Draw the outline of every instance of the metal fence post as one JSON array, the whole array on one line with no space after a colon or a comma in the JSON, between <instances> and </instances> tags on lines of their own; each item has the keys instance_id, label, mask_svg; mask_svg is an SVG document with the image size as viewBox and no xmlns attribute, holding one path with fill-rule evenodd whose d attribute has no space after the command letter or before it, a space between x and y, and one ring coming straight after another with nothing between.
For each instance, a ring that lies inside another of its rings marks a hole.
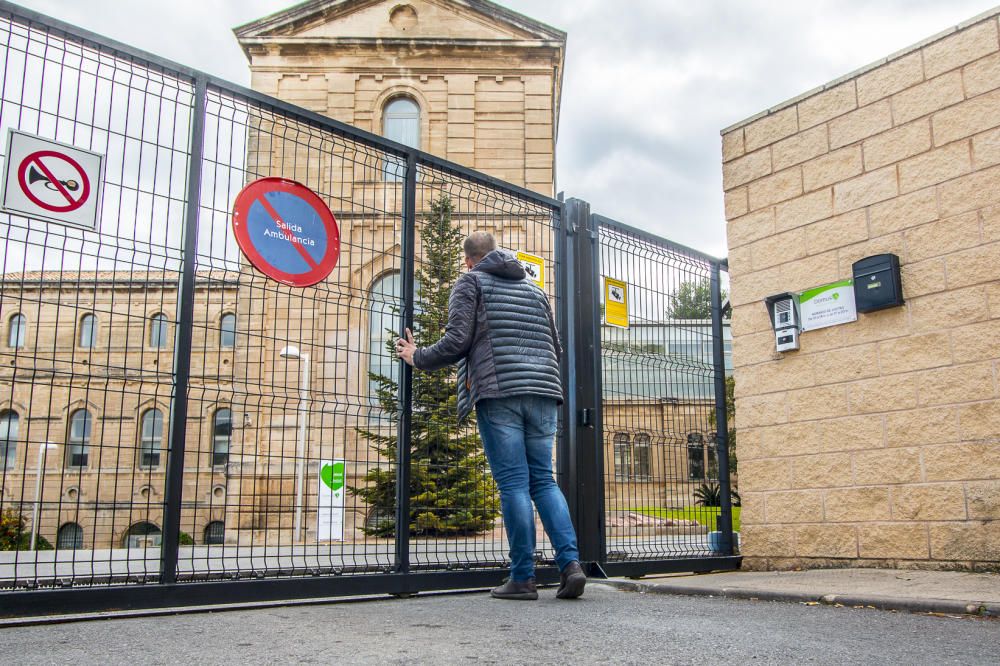
<instances>
[{"instance_id":1,"label":"metal fence post","mask_svg":"<svg viewBox=\"0 0 1000 666\"><path fill-rule=\"evenodd\" d=\"M190 378L197 256L197 242L200 213L207 88L207 79L199 76L195 81L189 149L189 160L187 178L187 205L182 238L182 250L173 363L174 378L170 410L170 428L167 452L166 480L161 548L160 582L170 584L176 582L179 542L188 410L188 391Z\"/></svg>"},{"instance_id":2,"label":"metal fence post","mask_svg":"<svg viewBox=\"0 0 1000 666\"><path fill-rule=\"evenodd\" d=\"M571 427L570 450L572 462L578 538L581 561L602 563L606 558L605 539L601 378L599 287L599 236L587 202L571 198L567 203L567 223L573 231L569 244L572 249L570 261L574 263L575 302L572 321L573 334L567 355L574 360L575 370L569 379L575 401Z\"/></svg>"},{"instance_id":3,"label":"metal fence post","mask_svg":"<svg viewBox=\"0 0 1000 666\"><path fill-rule=\"evenodd\" d=\"M574 322L574 293L573 257L566 203L559 210L559 218L556 230L555 262L556 266L555 282L556 304L555 316L557 329L560 334L563 351L560 361L560 372L563 385L564 402L560 411L561 427L557 441L556 471L558 484L566 497L572 520L578 525L575 497L575 469L571 462L571 441L575 441L575 432L573 416L575 412L575 366L571 361L575 347L572 322Z\"/></svg>"},{"instance_id":4,"label":"metal fence post","mask_svg":"<svg viewBox=\"0 0 1000 666\"><path fill-rule=\"evenodd\" d=\"M399 402L401 411L397 426L396 511L395 524L395 570L405 574L410 568L409 543L411 457L410 453L412 417L412 367L400 360ZM405 336L405 329L413 327L415 272L415 210L417 166L415 153L408 152L406 158L406 177L404 188L401 250L402 258L401 286L403 301L401 336Z\"/></svg>"},{"instance_id":5,"label":"metal fence post","mask_svg":"<svg viewBox=\"0 0 1000 666\"><path fill-rule=\"evenodd\" d=\"M714 374L715 411L716 429L716 450L720 491L720 516L716 527L722 533L721 546L724 555L734 555L734 544L732 522L732 504L728 450L728 428L726 404L726 386L721 295L720 262L714 260L711 264L711 295L712 343Z\"/></svg>"}]
</instances>

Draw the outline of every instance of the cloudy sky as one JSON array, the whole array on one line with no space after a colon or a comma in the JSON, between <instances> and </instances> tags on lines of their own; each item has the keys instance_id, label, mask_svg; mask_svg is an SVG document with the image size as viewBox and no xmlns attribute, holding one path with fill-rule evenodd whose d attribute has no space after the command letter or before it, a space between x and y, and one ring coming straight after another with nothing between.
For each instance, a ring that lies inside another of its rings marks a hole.
<instances>
[{"instance_id":1,"label":"cloudy sky","mask_svg":"<svg viewBox=\"0 0 1000 666\"><path fill-rule=\"evenodd\" d=\"M590 202L594 211L717 255L726 254L722 199L719 131L727 126L988 10L997 0L721 0L501 0L505 6L569 32L558 154L558 189ZM21 0L21 5L244 85L250 80L245 59L231 32L231 28L295 4L290 0Z\"/></svg>"}]
</instances>

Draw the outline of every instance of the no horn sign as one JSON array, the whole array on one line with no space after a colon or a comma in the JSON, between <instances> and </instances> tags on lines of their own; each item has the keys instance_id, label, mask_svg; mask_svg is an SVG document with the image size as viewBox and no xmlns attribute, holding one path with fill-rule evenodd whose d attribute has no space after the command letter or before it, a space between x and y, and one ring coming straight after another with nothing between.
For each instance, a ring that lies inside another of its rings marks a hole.
<instances>
[{"instance_id":1,"label":"no horn sign","mask_svg":"<svg viewBox=\"0 0 1000 666\"><path fill-rule=\"evenodd\" d=\"M234 235L241 250L252 265L266 275L284 284L299 287L311 286L325 279L337 264L340 251L339 231L335 217L319 196L302 184L282 178L266 177L250 183L238 194L234 205L233 222Z\"/></svg>"},{"instance_id":2,"label":"no horn sign","mask_svg":"<svg viewBox=\"0 0 1000 666\"><path fill-rule=\"evenodd\" d=\"M9 132L2 198L2 209L7 212L90 229L96 229L102 179L103 155L15 130Z\"/></svg>"}]
</instances>

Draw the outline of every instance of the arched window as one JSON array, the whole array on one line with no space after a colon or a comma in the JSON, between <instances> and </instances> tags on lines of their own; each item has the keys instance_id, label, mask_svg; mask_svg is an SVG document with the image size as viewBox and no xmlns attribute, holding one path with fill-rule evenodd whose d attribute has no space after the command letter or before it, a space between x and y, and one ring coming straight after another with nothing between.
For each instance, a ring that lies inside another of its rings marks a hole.
<instances>
[{"instance_id":1,"label":"arched window","mask_svg":"<svg viewBox=\"0 0 1000 666\"><path fill-rule=\"evenodd\" d=\"M401 298L401 276L397 271L384 276L373 284L369 293L369 355L368 364L369 380L368 385L369 403L374 407L379 407L378 394L380 383L377 377L384 377L398 383L399 366L395 356L387 347L393 332L398 331L400 327L399 309Z\"/></svg>"},{"instance_id":2,"label":"arched window","mask_svg":"<svg viewBox=\"0 0 1000 666\"><path fill-rule=\"evenodd\" d=\"M628 434L619 432L614 434L613 440L615 469L615 480L626 480L631 477L632 463L632 453L631 449L630 438Z\"/></svg>"},{"instance_id":3,"label":"arched window","mask_svg":"<svg viewBox=\"0 0 1000 666\"><path fill-rule=\"evenodd\" d=\"M8 347L17 349L23 348L25 344L27 323L26 318L23 314L17 313L10 318L9 322Z\"/></svg>"},{"instance_id":4,"label":"arched window","mask_svg":"<svg viewBox=\"0 0 1000 666\"><path fill-rule=\"evenodd\" d=\"M220 346L224 348L233 348L235 345L236 331L236 316L231 313L224 313L220 320Z\"/></svg>"},{"instance_id":5,"label":"arched window","mask_svg":"<svg viewBox=\"0 0 1000 666\"><path fill-rule=\"evenodd\" d=\"M67 446L67 467L86 467L88 462L89 447L92 425L92 417L86 409L79 409L72 413L70 420L70 425Z\"/></svg>"},{"instance_id":6,"label":"arched window","mask_svg":"<svg viewBox=\"0 0 1000 666\"><path fill-rule=\"evenodd\" d=\"M703 436L699 433L689 433L687 437L688 467L688 475L690 480L703 480L706 478L705 473L705 448Z\"/></svg>"},{"instance_id":7,"label":"arched window","mask_svg":"<svg viewBox=\"0 0 1000 666\"><path fill-rule=\"evenodd\" d=\"M9 410L0 411L0 462L2 462L0 469L9 469L13 468L16 462L16 457L19 426L19 416L15 411Z\"/></svg>"},{"instance_id":8,"label":"arched window","mask_svg":"<svg viewBox=\"0 0 1000 666\"><path fill-rule=\"evenodd\" d=\"M78 342L80 347L86 349L94 348L96 344L97 330L97 320L95 315L91 314L86 314L80 320Z\"/></svg>"},{"instance_id":9,"label":"arched window","mask_svg":"<svg viewBox=\"0 0 1000 666\"><path fill-rule=\"evenodd\" d=\"M383 108L383 135L389 139L414 148L420 148L420 109L414 100L408 97L394 97ZM384 166L384 181L389 182L397 182L403 180L405 176L405 160L398 157L387 157Z\"/></svg>"},{"instance_id":10,"label":"arched window","mask_svg":"<svg viewBox=\"0 0 1000 666\"><path fill-rule=\"evenodd\" d=\"M230 409L223 408L216 411L213 420L212 466L224 465L228 463L232 430L232 413Z\"/></svg>"},{"instance_id":11,"label":"arched window","mask_svg":"<svg viewBox=\"0 0 1000 666\"><path fill-rule=\"evenodd\" d=\"M149 548L160 547L162 536L160 528L153 524L148 522L141 522L132 526L127 532L123 541L124 548Z\"/></svg>"},{"instance_id":12,"label":"arched window","mask_svg":"<svg viewBox=\"0 0 1000 666\"><path fill-rule=\"evenodd\" d=\"M204 543L207 545L218 545L224 543L224 523L221 521L211 521L206 527L204 531Z\"/></svg>"},{"instance_id":13,"label":"arched window","mask_svg":"<svg viewBox=\"0 0 1000 666\"><path fill-rule=\"evenodd\" d=\"M140 467L149 468L158 467L160 463L160 452L162 447L163 425L163 416L161 411L157 409L150 409L143 413L141 420L140 451L139 463Z\"/></svg>"},{"instance_id":14,"label":"arched window","mask_svg":"<svg viewBox=\"0 0 1000 666\"><path fill-rule=\"evenodd\" d=\"M167 345L167 316L161 313L153 315L150 319L149 334L149 346L153 348L165 348Z\"/></svg>"},{"instance_id":15,"label":"arched window","mask_svg":"<svg viewBox=\"0 0 1000 666\"><path fill-rule=\"evenodd\" d=\"M69 522L61 526L58 531L56 549L61 550L74 550L83 548L83 530L77 523Z\"/></svg>"},{"instance_id":16,"label":"arched window","mask_svg":"<svg viewBox=\"0 0 1000 666\"><path fill-rule=\"evenodd\" d=\"M395 523L395 514L391 507L379 506L370 508L365 520L365 529L374 533L392 531L392 527Z\"/></svg>"}]
</instances>

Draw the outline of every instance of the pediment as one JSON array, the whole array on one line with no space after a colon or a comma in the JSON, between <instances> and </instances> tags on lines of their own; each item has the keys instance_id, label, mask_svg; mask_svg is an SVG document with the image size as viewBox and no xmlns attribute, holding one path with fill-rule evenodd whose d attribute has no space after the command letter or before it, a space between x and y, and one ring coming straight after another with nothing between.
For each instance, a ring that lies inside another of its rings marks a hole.
<instances>
[{"instance_id":1,"label":"pediment","mask_svg":"<svg viewBox=\"0 0 1000 666\"><path fill-rule=\"evenodd\" d=\"M486 0L311 0L233 30L239 40L334 39L403 39L506 40L519 41L528 40L565 41L565 33Z\"/></svg>"}]
</instances>

